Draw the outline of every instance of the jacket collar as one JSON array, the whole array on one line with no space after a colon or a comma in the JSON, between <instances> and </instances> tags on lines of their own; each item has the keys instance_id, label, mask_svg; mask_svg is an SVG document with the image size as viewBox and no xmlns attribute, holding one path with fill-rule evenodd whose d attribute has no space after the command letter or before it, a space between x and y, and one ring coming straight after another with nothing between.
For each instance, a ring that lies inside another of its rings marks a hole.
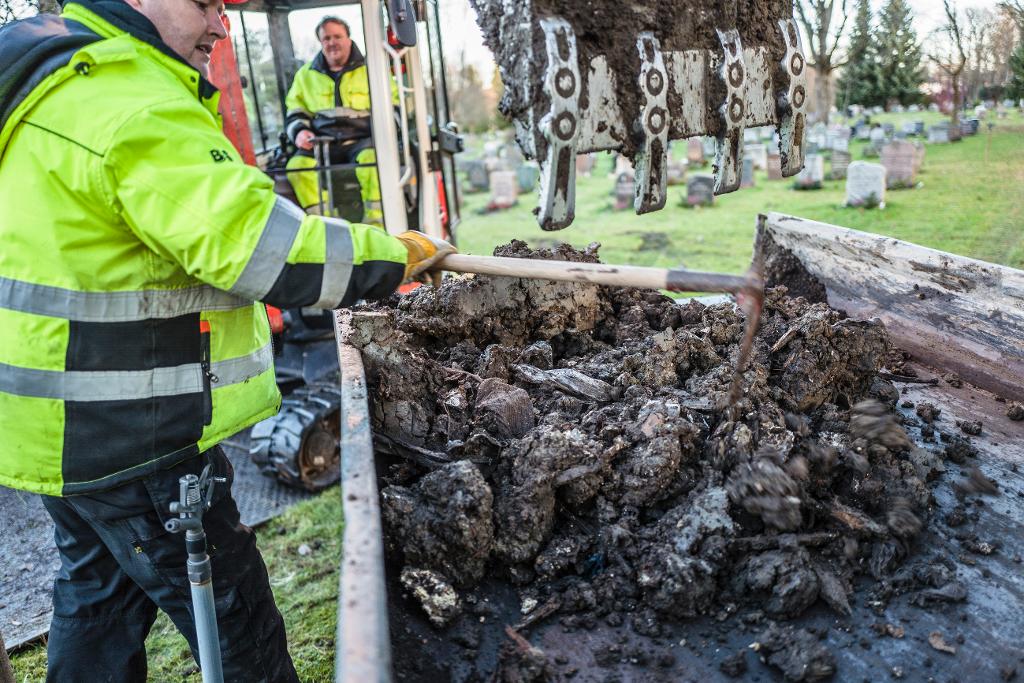
<instances>
[{"instance_id":1,"label":"jacket collar","mask_svg":"<svg viewBox=\"0 0 1024 683\"><path fill-rule=\"evenodd\" d=\"M365 64L365 59L355 42L351 47L351 51L347 62L341 70L337 72L332 72L327 65L326 59L322 51L318 53L311 63L310 68L313 70L335 78L347 72L355 69Z\"/></svg>"},{"instance_id":2,"label":"jacket collar","mask_svg":"<svg viewBox=\"0 0 1024 683\"><path fill-rule=\"evenodd\" d=\"M62 15L85 24L103 37L112 37L126 33L132 37L154 48L174 61L176 67L184 67L188 72L189 80L195 79L192 83L198 84L197 95L204 100L210 99L218 92L217 88L180 55L163 42L156 28L149 19L121 0L69 0L65 3Z\"/></svg>"}]
</instances>

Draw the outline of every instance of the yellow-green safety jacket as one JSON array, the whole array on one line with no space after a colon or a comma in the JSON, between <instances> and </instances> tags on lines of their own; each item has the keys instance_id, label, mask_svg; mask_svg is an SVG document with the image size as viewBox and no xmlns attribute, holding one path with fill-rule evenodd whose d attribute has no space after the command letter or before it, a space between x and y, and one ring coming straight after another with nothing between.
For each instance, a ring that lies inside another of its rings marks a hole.
<instances>
[{"instance_id":1,"label":"yellow-green safety jacket","mask_svg":"<svg viewBox=\"0 0 1024 683\"><path fill-rule=\"evenodd\" d=\"M42 16L0 28L0 457L0 484L54 496L100 491L191 457L278 410L280 397L275 383L269 325L262 301L284 308L304 306L332 307L389 295L401 280L408 253L401 243L378 229L304 214L298 207L273 195L271 179L242 162L220 129L216 89L161 41L151 23L124 3L73 0L60 17Z\"/></svg>"},{"instance_id":2,"label":"yellow-green safety jacket","mask_svg":"<svg viewBox=\"0 0 1024 683\"><path fill-rule=\"evenodd\" d=\"M370 117L359 119L338 118L340 109L350 109L359 112L369 112L371 108L368 74L365 59L358 47L353 43L348 61L340 72L332 72L328 67L322 51L310 62L303 65L296 74L286 97L286 131L290 140L294 141L298 133L308 129L320 135L332 135L340 139L352 139L370 136ZM391 80L392 102L398 104L397 84Z\"/></svg>"}]
</instances>

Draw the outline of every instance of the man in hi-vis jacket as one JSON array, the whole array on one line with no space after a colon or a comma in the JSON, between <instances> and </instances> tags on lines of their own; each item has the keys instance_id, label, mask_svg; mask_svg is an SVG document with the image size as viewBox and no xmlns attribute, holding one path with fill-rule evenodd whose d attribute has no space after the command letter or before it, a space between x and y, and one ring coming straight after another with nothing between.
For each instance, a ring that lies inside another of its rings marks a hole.
<instances>
[{"instance_id":1,"label":"man in hi-vis jacket","mask_svg":"<svg viewBox=\"0 0 1024 683\"><path fill-rule=\"evenodd\" d=\"M232 468L217 443L279 410L270 331L263 301L281 308L335 308L390 295L401 282L429 268L454 249L415 232L393 237L373 227L310 215L274 195L270 178L243 163L221 131L216 90L206 79L213 44L225 36L222 0L68 0L61 17L38 16L0 28L0 359L0 484L40 494L53 521L61 563L53 594L54 610L48 645L49 681L144 681L146 676L145 638L160 608L168 614L196 652L184 539L164 530L181 475L200 473L207 464L230 481ZM253 532L242 524L228 485L220 485L203 520L211 555L225 679L244 681L297 681L283 629Z\"/></svg>"}]
</instances>

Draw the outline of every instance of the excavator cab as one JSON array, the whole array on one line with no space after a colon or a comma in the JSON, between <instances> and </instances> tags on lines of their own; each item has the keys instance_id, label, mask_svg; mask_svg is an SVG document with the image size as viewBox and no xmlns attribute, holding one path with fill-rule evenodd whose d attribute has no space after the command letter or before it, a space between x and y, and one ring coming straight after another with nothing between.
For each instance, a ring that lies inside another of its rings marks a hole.
<instances>
[{"instance_id":1,"label":"excavator cab","mask_svg":"<svg viewBox=\"0 0 1024 683\"><path fill-rule=\"evenodd\" d=\"M356 222L364 221L363 204L356 169L372 166L380 179L384 227L393 234L415 229L453 241L459 220L459 200L454 157L463 144L449 113L437 4L405 0L330 2L315 0L251 0L228 11L232 40L219 43L211 63L211 78L222 92L221 109L225 130L247 162L258 166L274 179L277 193L295 200L286 165L294 149L284 132L285 98L301 62L295 55L295 43L312 40L312 26L324 15L338 15L350 23L353 38L365 55L371 102L371 112L352 112L371 132L376 164L340 163L331 152L347 142L344 133L328 123L317 129L314 169L323 200L318 212ZM284 311L269 310L275 341L277 380L284 396L281 413L254 426L250 434L250 455L263 472L288 485L316 491L336 482L339 474L337 362L331 311L307 308Z\"/></svg>"}]
</instances>

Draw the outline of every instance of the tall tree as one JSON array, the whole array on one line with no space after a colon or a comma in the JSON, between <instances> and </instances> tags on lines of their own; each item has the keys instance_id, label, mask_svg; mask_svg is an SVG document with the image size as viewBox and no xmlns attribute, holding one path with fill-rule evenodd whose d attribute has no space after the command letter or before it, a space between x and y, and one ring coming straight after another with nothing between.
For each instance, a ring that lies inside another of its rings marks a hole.
<instances>
[{"instance_id":1,"label":"tall tree","mask_svg":"<svg viewBox=\"0 0 1024 683\"><path fill-rule=\"evenodd\" d=\"M842 108L853 104L868 105L877 104L877 88L875 84L875 55L873 47L870 0L858 0L853 27L847 54L847 60L837 84L836 102Z\"/></svg>"},{"instance_id":2,"label":"tall tree","mask_svg":"<svg viewBox=\"0 0 1024 683\"><path fill-rule=\"evenodd\" d=\"M934 41L935 49L929 52L928 57L949 79L953 97L951 117L951 124L954 131L958 130L960 125L960 114L963 104L962 82L961 78L968 61L967 37L964 22L952 0L942 0L946 19L944 25L938 29L938 40Z\"/></svg>"},{"instance_id":3,"label":"tall tree","mask_svg":"<svg viewBox=\"0 0 1024 683\"><path fill-rule=\"evenodd\" d=\"M1011 16L1017 25L1019 30L1024 34L1024 0L1001 0L998 4L999 9Z\"/></svg>"},{"instance_id":4,"label":"tall tree","mask_svg":"<svg viewBox=\"0 0 1024 683\"><path fill-rule=\"evenodd\" d=\"M836 53L847 19L847 0L840 0L839 10L838 27L833 30L836 21L835 12L835 0L798 0L796 7L799 19L808 38L808 63L816 74L814 103L819 119L827 124L833 99L832 94L832 84L833 72L846 61L837 59Z\"/></svg>"},{"instance_id":5,"label":"tall tree","mask_svg":"<svg viewBox=\"0 0 1024 683\"><path fill-rule=\"evenodd\" d=\"M1009 64L1011 73L1010 80L1005 91L1007 97L1017 100L1024 99L1024 39L1019 44L1012 56Z\"/></svg>"},{"instance_id":6,"label":"tall tree","mask_svg":"<svg viewBox=\"0 0 1024 683\"><path fill-rule=\"evenodd\" d=\"M876 42L878 59L876 73L880 97L885 104L898 103L904 106L921 100L920 87L924 80L921 49L913 26L914 16L906 0L887 0L879 15Z\"/></svg>"}]
</instances>

